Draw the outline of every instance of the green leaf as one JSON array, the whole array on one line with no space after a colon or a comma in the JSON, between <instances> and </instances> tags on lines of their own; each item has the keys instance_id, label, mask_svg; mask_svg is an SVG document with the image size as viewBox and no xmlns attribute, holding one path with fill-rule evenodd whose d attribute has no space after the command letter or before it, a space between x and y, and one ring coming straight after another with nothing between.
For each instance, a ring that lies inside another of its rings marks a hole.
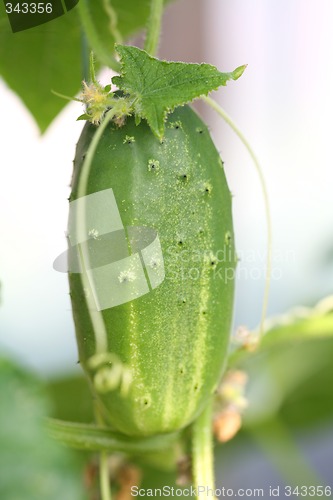
<instances>
[{"instance_id":1,"label":"green leaf","mask_svg":"<svg viewBox=\"0 0 333 500\"><path fill-rule=\"evenodd\" d=\"M333 338L313 338L293 343L288 343L271 346L261 350L252 356L242 360L237 367L248 374L249 380L246 390L246 397L249 403L244 415L244 425L249 426L254 426L279 414L288 425L292 425L297 428L313 425L321 421L329 421L333 416L333 367L332 363L333 347Z\"/></svg>"},{"instance_id":2,"label":"green leaf","mask_svg":"<svg viewBox=\"0 0 333 500\"><path fill-rule=\"evenodd\" d=\"M247 426L257 425L264 420L270 419L279 413L288 424L290 423L296 427L309 425L332 418L333 412L333 367L332 363L333 343L333 296L328 296L312 308L300 307L278 317L266 321L266 329L264 337L256 350L252 353L240 348L233 352L229 360L229 368L235 368L243 370L249 375L249 382L246 392L249 401L249 405L244 416L244 421Z\"/></svg>"},{"instance_id":3,"label":"green leaf","mask_svg":"<svg viewBox=\"0 0 333 500\"><path fill-rule=\"evenodd\" d=\"M86 378L83 374L70 374L52 379L47 382L46 390L52 402L52 411L49 416L57 419L81 422L93 422L94 420L93 400L90 388Z\"/></svg>"},{"instance_id":4,"label":"green leaf","mask_svg":"<svg viewBox=\"0 0 333 500\"><path fill-rule=\"evenodd\" d=\"M307 427L332 421L333 415L333 340L327 339L316 342L309 342L309 347L307 352L302 346L298 354L299 358L308 356L317 359L318 363L314 370L312 370L311 376L306 376L294 389L289 391L285 396L280 412L281 418L289 425L299 430L302 427Z\"/></svg>"},{"instance_id":5,"label":"green leaf","mask_svg":"<svg viewBox=\"0 0 333 500\"><path fill-rule=\"evenodd\" d=\"M142 27L145 26L149 17L151 0L119 0L80 0L78 7L78 13L84 30L90 45L100 62L104 65L109 66L118 72L118 62L114 60L114 46L115 42L122 43L119 37L124 39ZM164 0L165 5L172 0ZM113 14L110 19L110 10ZM113 24L116 20L116 25Z\"/></svg>"},{"instance_id":6,"label":"green leaf","mask_svg":"<svg viewBox=\"0 0 333 500\"><path fill-rule=\"evenodd\" d=\"M77 121L86 120L90 120L91 117L87 114L83 114L79 116L76 120Z\"/></svg>"},{"instance_id":7,"label":"green leaf","mask_svg":"<svg viewBox=\"0 0 333 500\"><path fill-rule=\"evenodd\" d=\"M333 296L325 298L321 301L313 308L299 308L289 313L271 320L268 328L262 340L262 347L268 347L278 343L293 342L301 340L325 338L333 337Z\"/></svg>"},{"instance_id":8,"label":"green leaf","mask_svg":"<svg viewBox=\"0 0 333 500\"><path fill-rule=\"evenodd\" d=\"M46 24L22 32L12 33L6 16L0 19L0 73L10 88L19 95L25 105L33 115L41 131L45 131L50 123L66 104L64 100L57 97L51 93L51 88L69 95L75 95L80 87L81 76L80 41L80 28L75 10Z\"/></svg>"},{"instance_id":9,"label":"green leaf","mask_svg":"<svg viewBox=\"0 0 333 500\"><path fill-rule=\"evenodd\" d=\"M82 483L82 472L84 455L79 457L77 453L64 448L47 436L43 429L44 419L50 411L50 402L43 385L34 375L10 361L0 358L0 498L6 500L22 499L27 500L45 499L52 500L83 500L88 498Z\"/></svg>"},{"instance_id":10,"label":"green leaf","mask_svg":"<svg viewBox=\"0 0 333 500\"><path fill-rule=\"evenodd\" d=\"M81 23L78 6L66 14L45 24L20 32L12 33L3 2L0 2L0 74L9 86L21 99L34 117L41 131L45 130L67 103L50 93L52 89L67 95L75 95L79 90L86 66L85 55L82 49L82 40ZM125 39L134 32L145 25L148 17L150 0L112 0L112 5L118 19L118 30ZM88 5L94 32L98 35L94 43L94 37L88 37L91 47L100 61L107 52L112 55L114 51L114 38L110 31L110 21L103 6L103 0L89 0Z\"/></svg>"},{"instance_id":11,"label":"green leaf","mask_svg":"<svg viewBox=\"0 0 333 500\"><path fill-rule=\"evenodd\" d=\"M135 114L142 118L145 118L156 136L161 139L164 132L164 123L168 112L172 111L177 106L182 105L210 92L227 83L228 80L237 80L242 74L247 66L242 66L230 73L222 73L209 64L199 64L162 61L152 57L142 50L132 46L116 45L116 49L121 59L121 76L116 76L112 80L120 89L133 98L133 106Z\"/></svg>"},{"instance_id":12,"label":"green leaf","mask_svg":"<svg viewBox=\"0 0 333 500\"><path fill-rule=\"evenodd\" d=\"M178 433L173 433L140 438L131 437L103 428L90 424L84 424L64 421L53 419L49 419L47 423L47 428L50 436L68 446L79 449L94 451L119 451L134 454L148 453L166 448L175 442L179 435Z\"/></svg>"},{"instance_id":13,"label":"green leaf","mask_svg":"<svg viewBox=\"0 0 333 500\"><path fill-rule=\"evenodd\" d=\"M271 347L278 347L279 345L294 344L302 341L329 338L333 338L333 296L328 296L320 301L317 305L311 308L301 307L279 316L266 320L265 325L265 333L257 349L253 351L244 349L242 345L234 345L229 355L228 364L230 369L252 355ZM250 335L249 340L257 338L257 332L249 332Z\"/></svg>"}]
</instances>

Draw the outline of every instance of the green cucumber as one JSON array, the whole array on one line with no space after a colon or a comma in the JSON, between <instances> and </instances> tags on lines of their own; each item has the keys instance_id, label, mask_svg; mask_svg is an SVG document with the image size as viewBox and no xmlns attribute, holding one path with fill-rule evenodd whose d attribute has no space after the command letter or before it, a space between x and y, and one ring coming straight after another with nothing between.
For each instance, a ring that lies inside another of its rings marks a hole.
<instances>
[{"instance_id":1,"label":"green cucumber","mask_svg":"<svg viewBox=\"0 0 333 500\"><path fill-rule=\"evenodd\" d=\"M104 419L114 429L130 436L146 436L179 430L191 423L201 412L216 389L222 373L228 344L233 311L235 255L230 193L219 154L212 141L207 127L188 105L175 109L167 118L165 135L162 143L155 137L144 120L137 126L133 117L128 117L122 127L110 122L104 131L93 155L83 194L81 184L84 159L96 130L94 125L87 122L77 145L70 200L112 188L124 227L143 226L155 229L158 234L163 254L165 277L160 285L138 298L98 312L98 321L106 336L105 349L98 348L94 323L87 302L83 274L69 273L70 289L80 361L87 374ZM108 376L108 369L112 369L116 382L103 384Z\"/></svg>"}]
</instances>

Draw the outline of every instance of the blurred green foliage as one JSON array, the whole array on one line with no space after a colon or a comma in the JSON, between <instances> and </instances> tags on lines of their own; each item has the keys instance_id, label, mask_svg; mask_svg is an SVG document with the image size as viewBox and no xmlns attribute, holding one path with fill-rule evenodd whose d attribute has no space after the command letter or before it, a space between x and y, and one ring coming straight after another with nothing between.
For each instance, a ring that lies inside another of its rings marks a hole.
<instances>
[{"instance_id":1,"label":"blurred green foliage","mask_svg":"<svg viewBox=\"0 0 333 500\"><path fill-rule=\"evenodd\" d=\"M58 500L84 500L87 496L83 484L83 457L63 447L49 438L43 430L44 420L51 410L50 400L42 383L32 374L8 360L0 359L0 499L5 500L35 500L39 499Z\"/></svg>"}]
</instances>

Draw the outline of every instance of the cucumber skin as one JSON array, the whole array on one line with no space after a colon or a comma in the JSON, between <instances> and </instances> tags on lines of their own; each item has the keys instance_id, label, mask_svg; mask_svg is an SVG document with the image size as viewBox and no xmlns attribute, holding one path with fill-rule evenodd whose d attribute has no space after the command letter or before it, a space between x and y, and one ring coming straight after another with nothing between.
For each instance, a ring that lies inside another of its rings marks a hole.
<instances>
[{"instance_id":1,"label":"cucumber skin","mask_svg":"<svg viewBox=\"0 0 333 500\"><path fill-rule=\"evenodd\" d=\"M130 436L147 436L181 429L191 423L202 410L216 389L223 371L232 319L234 292L234 278L225 281L220 275L227 268L234 273L236 262L231 207L231 196L224 174L223 165L205 124L188 105L177 109L168 117L163 143L158 141L144 121L136 126L131 116L121 128L109 123L98 145L92 162L86 195L109 188L113 189L124 226L147 226L157 229L162 248L166 276L163 283L149 293L132 301L101 312L107 330L109 351L115 353L132 371L133 381L126 397L117 389L104 394L97 393L92 382L92 373L86 361L95 354L95 339L86 304L80 274L69 273L70 290L80 361L91 382L91 386L106 421L117 430ZM71 201L76 199L82 163L96 128L88 122L84 128L77 145L72 183ZM221 249L230 251L230 257L214 266L211 255L221 257ZM159 161L159 168L154 171L148 169L149 160ZM133 142L126 141L126 137L135 137Z\"/></svg>"}]
</instances>

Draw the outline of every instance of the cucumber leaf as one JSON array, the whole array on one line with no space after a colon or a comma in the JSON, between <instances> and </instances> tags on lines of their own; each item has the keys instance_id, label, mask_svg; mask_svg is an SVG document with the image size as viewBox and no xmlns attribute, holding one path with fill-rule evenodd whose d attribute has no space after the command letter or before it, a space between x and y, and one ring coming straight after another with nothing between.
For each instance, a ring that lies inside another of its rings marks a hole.
<instances>
[{"instance_id":1,"label":"cucumber leaf","mask_svg":"<svg viewBox=\"0 0 333 500\"><path fill-rule=\"evenodd\" d=\"M14 92L18 95L35 119L41 132L45 131L52 121L64 107L68 103L51 93L51 89L69 96L74 96L80 89L81 80L85 78L86 58L85 52L89 55L89 50L83 50L83 33L86 27L82 21L80 5L82 1L69 12L49 22L24 31L13 33L5 9L5 2L0 2L0 75ZM88 10L89 24L92 33L86 33L90 47L94 52L99 63L107 64L106 54L114 55L114 35L110 31L110 19L105 10L103 0L84 0ZM117 30L124 39L146 25L149 13L150 0L112 0L112 6L117 18Z\"/></svg>"},{"instance_id":2,"label":"cucumber leaf","mask_svg":"<svg viewBox=\"0 0 333 500\"><path fill-rule=\"evenodd\" d=\"M120 433L91 424L85 424L54 419L48 419L47 428L49 435L54 439L70 447L83 450L97 451L118 451L132 454L159 451L166 448L175 443L178 436L177 432L146 437L133 438Z\"/></svg>"},{"instance_id":3,"label":"cucumber leaf","mask_svg":"<svg viewBox=\"0 0 333 500\"><path fill-rule=\"evenodd\" d=\"M135 115L146 119L153 132L160 140L163 136L166 116L173 109L203 95L207 95L210 91L215 90L221 85L225 86L228 80L237 80L242 74L247 66L240 66L230 73L222 73L213 66L208 64L199 64L163 61L151 56L144 51L133 46L115 45L121 60L121 75L113 77L112 81L121 90L133 98L133 107Z\"/></svg>"}]
</instances>

